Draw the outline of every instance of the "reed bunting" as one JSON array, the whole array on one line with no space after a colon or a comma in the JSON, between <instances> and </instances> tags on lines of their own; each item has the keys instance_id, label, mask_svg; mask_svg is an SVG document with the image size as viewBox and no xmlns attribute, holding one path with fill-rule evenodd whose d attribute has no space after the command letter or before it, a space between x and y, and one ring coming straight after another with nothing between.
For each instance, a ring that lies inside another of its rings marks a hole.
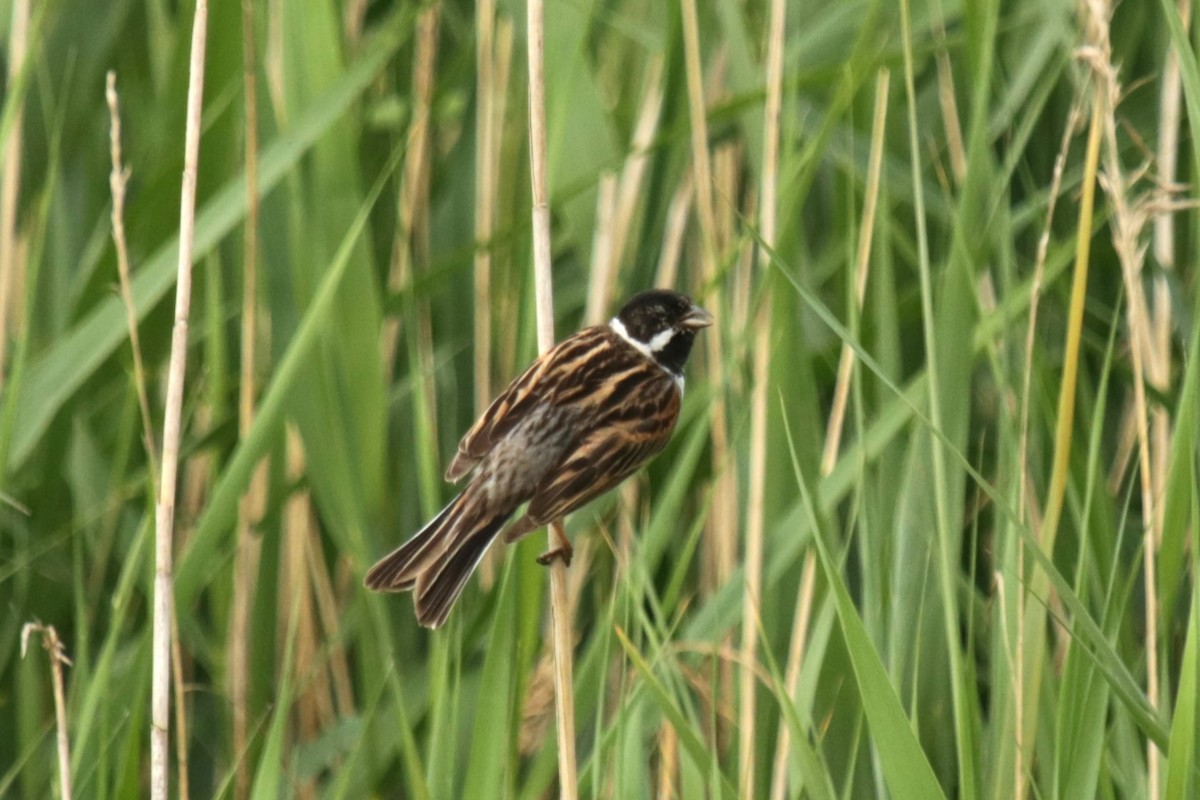
<instances>
[{"instance_id":1,"label":"reed bunting","mask_svg":"<svg viewBox=\"0 0 1200 800\"><path fill-rule=\"evenodd\" d=\"M432 629L442 625L472 572L507 520L522 504L529 503L524 514L505 530L504 539L510 543L570 513L623 481L663 448L671 436L679 414L684 384L683 370L697 332L713 323L711 315L680 293L654 289L633 296L608 324L583 329L543 354L497 398L463 438L444 477L453 482L474 471L467 487L418 533L373 566L364 579L368 588L380 591L413 591L417 621ZM572 548L565 540L538 560L545 564L559 556L569 563Z\"/></svg>"}]
</instances>

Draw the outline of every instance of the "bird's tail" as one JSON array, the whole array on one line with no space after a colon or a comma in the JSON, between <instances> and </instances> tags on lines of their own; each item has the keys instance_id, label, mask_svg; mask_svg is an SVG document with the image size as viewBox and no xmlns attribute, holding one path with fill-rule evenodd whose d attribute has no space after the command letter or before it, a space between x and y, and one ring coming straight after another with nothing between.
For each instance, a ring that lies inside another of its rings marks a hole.
<instances>
[{"instance_id":1,"label":"bird's tail","mask_svg":"<svg viewBox=\"0 0 1200 800\"><path fill-rule=\"evenodd\" d=\"M379 591L414 591L414 602L417 619L422 626L436 628L443 624L468 579L514 509L508 508L497 509L482 492L473 491L474 486L468 486L419 532L394 551L377 562L366 575L364 583L368 588Z\"/></svg>"}]
</instances>

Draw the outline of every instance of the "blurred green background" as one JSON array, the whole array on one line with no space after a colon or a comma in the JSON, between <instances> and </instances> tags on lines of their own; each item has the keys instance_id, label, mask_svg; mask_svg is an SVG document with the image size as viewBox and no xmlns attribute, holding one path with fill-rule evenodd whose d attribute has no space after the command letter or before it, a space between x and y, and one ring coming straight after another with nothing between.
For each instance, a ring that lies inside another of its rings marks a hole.
<instances>
[{"instance_id":1,"label":"blurred green background","mask_svg":"<svg viewBox=\"0 0 1200 800\"><path fill-rule=\"evenodd\" d=\"M760 248L770 2L700 2L693 73L683 4L626 0L547 0L545 49L557 336L609 317L625 296L656 284L689 291L718 318L692 357L681 423L669 448L626 488L572 516L576 731L581 797L1196 797L1197 439L1200 393L1194 119L1200 104L1194 36L1173 1L1082 4L1052 0L787 2L774 245ZM171 712L173 797L550 797L558 792L546 572L533 561L545 537L496 550L438 633L417 628L408 596L367 594L361 574L453 497L440 475L478 409L537 353L532 292L525 4L267 1L210 3L176 548L178 695ZM116 799L147 794L155 480L146 447L112 234L106 71L115 70L129 184L124 216L153 436L160 439L172 323L192 3L0 1L0 53L8 74L0 120L0 306L0 795L44 798L58 785L51 670L35 638L21 658L22 625L53 624L67 652L66 709L75 795ZM747 604L748 562L756 516L762 520L761 592ZM257 230L254 324L246 326L247 224ZM247 143L256 141L257 211L246 195ZM1086 282L1081 327L1071 325L1071 289L1086 268ZM247 114L246 37L253 43L254 114ZM1063 375L1076 371L1073 409L1059 405ZM855 357L841 393L837 367L846 347ZM1094 123L1100 176L1084 155ZM845 426L828 446L834 409ZM255 413L239 420L242 387Z\"/></svg>"}]
</instances>

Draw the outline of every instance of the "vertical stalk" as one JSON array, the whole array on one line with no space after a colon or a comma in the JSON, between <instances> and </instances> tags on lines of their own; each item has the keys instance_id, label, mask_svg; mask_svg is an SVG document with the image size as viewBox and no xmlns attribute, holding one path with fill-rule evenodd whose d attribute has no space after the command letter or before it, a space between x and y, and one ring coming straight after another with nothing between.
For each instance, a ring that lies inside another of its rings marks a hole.
<instances>
[{"instance_id":1,"label":"vertical stalk","mask_svg":"<svg viewBox=\"0 0 1200 800\"><path fill-rule=\"evenodd\" d=\"M243 756L248 745L250 620L258 572L260 543L252 529L261 513L266 477L265 462L256 469L249 488L239 501L231 619L229 634L229 686L232 715L232 753L235 760L235 798L247 798L250 791L250 765ZM257 167L258 136L257 119L257 66L254 5L253 0L241 0L242 13L246 199L247 213L244 229L243 283L238 420L240 439L248 435L253 423L256 392L255 372L258 325L258 221L259 213Z\"/></svg>"},{"instance_id":2,"label":"vertical stalk","mask_svg":"<svg viewBox=\"0 0 1200 800\"><path fill-rule=\"evenodd\" d=\"M476 9L476 127L475 182L474 321L474 361L475 413L481 415L491 401L490 356L492 321L491 293L492 245L495 220L495 141L498 121L495 117L494 60L495 0L479 0Z\"/></svg>"},{"instance_id":3,"label":"vertical stalk","mask_svg":"<svg viewBox=\"0 0 1200 800\"><path fill-rule=\"evenodd\" d=\"M159 473L158 454L149 404L145 369L141 351L136 311L133 299L130 262L123 221L126 192L130 171L122 162L120 113L115 71L108 71L106 79L106 100L110 115L110 155L112 167L110 174L110 192L112 199L111 223L118 268L119 288L125 312L132 353L136 393L143 426L143 440L150 468L156 479Z\"/></svg>"},{"instance_id":4,"label":"vertical stalk","mask_svg":"<svg viewBox=\"0 0 1200 800\"><path fill-rule=\"evenodd\" d=\"M1121 96L1108 38L1107 16L1096 20L1095 28L1103 38L1099 50L1107 58L1097 73L1097 100L1103 99L1105 154L1105 187L1113 212L1111 228L1114 247L1121 267L1126 293L1134 401L1132 411L1136 437L1143 520L1143 576L1147 686L1147 700L1156 711L1160 705L1158 654L1158 604L1156 571L1161 513L1156 507L1154 486L1157 481L1152 472L1154 466L1149 430L1149 414L1145 388L1146 368L1143 359L1154 356L1153 335L1142 280L1145 251L1140 242L1145 216L1132 207L1129 184L1122 169L1116 130L1115 108ZM1160 795L1161 755L1153 740L1147 740L1148 797L1156 800Z\"/></svg>"},{"instance_id":5,"label":"vertical stalk","mask_svg":"<svg viewBox=\"0 0 1200 800\"><path fill-rule=\"evenodd\" d=\"M63 665L71 666L73 662L65 655L65 650L54 626L34 622L23 626L21 637L21 657L25 658L29 636L36 632L40 634L43 646L47 652L50 661L56 725L56 744L61 796L62 800L71 800L73 794L70 767L71 756L67 724L66 703L66 694L64 688Z\"/></svg>"},{"instance_id":6,"label":"vertical stalk","mask_svg":"<svg viewBox=\"0 0 1200 800\"><path fill-rule=\"evenodd\" d=\"M173 610L172 585L173 529L181 432L182 405L191 299L192 255L195 229L195 201L202 108L208 0L197 0L194 15L189 73L184 162L180 202L179 247L175 306L163 431L163 451L159 498L156 509L155 564L153 594L153 644L151 724L151 797L155 800L167 800L169 786L168 750L169 732L171 625Z\"/></svg>"},{"instance_id":7,"label":"vertical stalk","mask_svg":"<svg viewBox=\"0 0 1200 800\"><path fill-rule=\"evenodd\" d=\"M742 608L739 731L740 794L744 797L755 797L755 722L757 681L753 665L757 663L757 634L760 624L768 413L767 404L770 372L771 326L771 305L769 292L763 290L756 317L751 405L750 456L746 521L745 581ZM769 285L771 251L776 243L779 130L782 90L784 32L786 21L786 0L772 0L768 34L762 180L759 224L762 246L759 257L761 286Z\"/></svg>"},{"instance_id":8,"label":"vertical stalk","mask_svg":"<svg viewBox=\"0 0 1200 800\"><path fill-rule=\"evenodd\" d=\"M1152 387L1165 394L1169 392L1171 368L1171 340L1172 314L1170 289L1167 276L1175 267L1175 228L1174 211L1167 206L1155 216L1153 230L1153 253L1161 271L1154 277L1153 316L1147 336L1147 374ZM1181 97L1181 75L1179 53L1172 47L1167 50L1163 71L1157 144L1158 180L1169 192L1175 189L1178 159ZM1150 439L1153 477L1152 496L1161 500L1154 506L1153 525L1155 547L1159 546L1164 530L1164 497L1171 442L1171 416L1167 408L1160 404L1152 412ZM1147 568L1147 638L1157 624L1150 612L1158 606L1150 603L1152 568ZM1183 28L1189 28L1192 0L1178 0L1177 8ZM1150 743L1148 754L1157 777L1157 758ZM1147 564L1157 552L1145 548ZM1156 655L1149 660L1157 661Z\"/></svg>"},{"instance_id":9,"label":"vertical stalk","mask_svg":"<svg viewBox=\"0 0 1200 800\"><path fill-rule=\"evenodd\" d=\"M527 17L532 210L533 256L539 352L544 353L554 345L554 321L551 264L550 216L548 192L544 65L544 0L527 0ZM566 581L566 567L561 559L553 559L549 565L553 638L560 797L569 800L577 798L577 780L574 735L573 661L569 596ZM550 525L549 536L552 549L563 538L562 521L555 521Z\"/></svg>"},{"instance_id":10,"label":"vertical stalk","mask_svg":"<svg viewBox=\"0 0 1200 800\"><path fill-rule=\"evenodd\" d=\"M644 194L642 189L645 173L649 164L648 152L652 145L659 126L664 96L663 73L663 62L661 57L654 57L646 71L645 91L634 131L629 153L621 170L613 219L612 246L610 257L609 282L604 292L610 299L615 290L618 267L625 251L639 198Z\"/></svg>"},{"instance_id":11,"label":"vertical stalk","mask_svg":"<svg viewBox=\"0 0 1200 800\"><path fill-rule=\"evenodd\" d=\"M425 225L427 221L429 164L432 155L430 129L441 5L434 3L425 7L418 18L413 66L412 91L414 106L412 119L407 132L407 144L398 205L398 217L388 281L391 291L400 291L411 284L414 263L420 265L428 256L422 257ZM424 445L433 447L432 431L436 430L436 384L430 377L433 373L432 331L428 302L418 306L414 303L416 354L420 367L416 372L417 386L425 406L417 433ZM384 326L385 375L390 384L400 327L400 318L390 318Z\"/></svg>"},{"instance_id":12,"label":"vertical stalk","mask_svg":"<svg viewBox=\"0 0 1200 800\"><path fill-rule=\"evenodd\" d=\"M659 258L655 275L655 286L670 287L675 285L692 201L692 177L685 173L676 189L668 206Z\"/></svg>"},{"instance_id":13,"label":"vertical stalk","mask_svg":"<svg viewBox=\"0 0 1200 800\"><path fill-rule=\"evenodd\" d=\"M588 287L584 318L584 325L598 325L604 321L611 301L610 287L614 284L618 261L614 257L614 222L617 187L617 176L612 172L606 170L600 173Z\"/></svg>"},{"instance_id":14,"label":"vertical stalk","mask_svg":"<svg viewBox=\"0 0 1200 800\"><path fill-rule=\"evenodd\" d=\"M974 796L976 788L972 723L968 715L966 673L960 644L958 598L950 538L953 525L948 518L946 461L945 448L931 431L929 437L934 485L934 502L938 549L937 569L942 605L944 634L947 650L954 715L954 728L958 765L959 791L966 797ZM928 405L931 424L937 430L943 430L936 337L934 327L933 292L921 173L920 144L916 105L917 97L914 83L913 46L909 2L901 0L901 22L911 170L914 193L914 211L917 233L919 279L925 352L928 376Z\"/></svg>"},{"instance_id":15,"label":"vertical stalk","mask_svg":"<svg viewBox=\"0 0 1200 800\"><path fill-rule=\"evenodd\" d=\"M141 350L137 316L133 298L130 263L123 221L126 192L130 171L122 162L120 113L115 71L108 71L106 78L106 99L110 116L110 155L112 168L109 181L112 200L111 225L118 267L119 282L133 358L135 389L142 419L143 441L152 478L151 495L156 504L159 492L158 482L160 473L158 450L149 406L147 382ZM179 797L183 800L189 799L186 712L181 652L179 642L177 619L173 614L171 620L171 658L177 721L176 754L180 774Z\"/></svg>"},{"instance_id":16,"label":"vertical stalk","mask_svg":"<svg viewBox=\"0 0 1200 800\"><path fill-rule=\"evenodd\" d=\"M8 140L3 145L3 176L0 185L0 388L4 386L8 335L9 328L13 326L12 306L21 295L20 289L22 266L18 264L17 227L16 223L20 182L20 172L22 144L22 109L18 107ZM7 85L9 93L14 91L20 71L24 70L30 11L30 0L13 0L10 31ZM10 93L9 102L13 101Z\"/></svg>"},{"instance_id":17,"label":"vertical stalk","mask_svg":"<svg viewBox=\"0 0 1200 800\"><path fill-rule=\"evenodd\" d=\"M716 245L714 239L716 228L714 205L712 193L712 170L708 144L708 134L699 38L697 9L695 0L681 0L686 72L688 89L692 152L696 199L705 259L712 260L716 258Z\"/></svg>"},{"instance_id":18,"label":"vertical stalk","mask_svg":"<svg viewBox=\"0 0 1200 800\"><path fill-rule=\"evenodd\" d=\"M1050 482L1041 529L1038 535L1039 545L1044 553L1053 553L1065 495L1073 431L1079 356L1089 268L1095 194L1102 130L1103 88L1097 83L1093 96L1091 118L1083 168L1074 265L1055 430ZM1042 601L1025 605L1023 621L1024 629L1025 664L1022 669L1024 702L1022 744L1025 753L1035 753L1037 728L1036 724L1044 653L1047 607ZM1027 595L1037 598L1048 597L1050 580L1044 571L1034 567Z\"/></svg>"},{"instance_id":19,"label":"vertical stalk","mask_svg":"<svg viewBox=\"0 0 1200 800\"><path fill-rule=\"evenodd\" d=\"M712 383L719 387L710 408L711 421L713 484L711 510L706 531L706 556L701 567L701 592L712 592L727 581L734 568L739 534L736 473L730 452L725 395L726 375L720 336L709 335L704 338ZM697 8L695 0L681 0L692 155L692 186L699 224L701 244L701 276L705 284L715 288L715 295L709 298L709 308L722 308L719 289L717 227L713 196L713 169L709 145ZM721 662L716 692L722 700L732 693L732 676L727 662ZM665 247L660 270L673 272L677 266L678 251L669 253ZM674 229L675 211L684 208L673 201L668 233ZM723 732L714 731L714 747L720 747ZM732 646L732 633L724 643Z\"/></svg>"},{"instance_id":20,"label":"vertical stalk","mask_svg":"<svg viewBox=\"0 0 1200 800\"><path fill-rule=\"evenodd\" d=\"M1080 107L1073 106L1065 125L1060 147L1053 169L1044 226L1038 243L1030 299L1029 317L1025 346L1025 362L1020 409L1020 421L1018 503L1019 522L1036 530L1038 524L1034 510L1035 499L1026 491L1030 488L1028 451L1030 394L1036 326L1052 223L1072 138L1080 120ZM1015 600L1016 638L1014 665L1014 787L1013 796L1018 800L1023 800L1027 786L1025 778L1024 716L1026 628L1025 609L1026 576L1025 538L1018 535L1016 543L1016 561L1017 577L1013 592Z\"/></svg>"},{"instance_id":21,"label":"vertical stalk","mask_svg":"<svg viewBox=\"0 0 1200 800\"><path fill-rule=\"evenodd\" d=\"M861 310L870 269L870 259L881 179L890 73L886 68L881 68L876 78L871 141L866 188L855 265L855 302ZM796 608L785 673L785 689L789 698L795 696L803 663L807 633L811 617L816 575L816 550L811 548L806 553L797 595ZM822 476L830 475L836 463L854 367L854 351L848 343L843 343L820 469ZM787 770L791 731L785 721L780 721L772 775L770 800L782 800L787 790Z\"/></svg>"},{"instance_id":22,"label":"vertical stalk","mask_svg":"<svg viewBox=\"0 0 1200 800\"><path fill-rule=\"evenodd\" d=\"M1152 387L1165 394L1170 390L1172 309L1168 274L1175 270L1175 211L1167 206L1155 216L1153 226L1153 254L1161 270L1153 279L1153 326L1151 347L1147 357L1148 375ZM1169 192L1176 190L1181 110L1181 74L1178 51L1169 47L1166 52L1161 91L1156 161L1159 182ZM1160 403L1152 413L1152 450L1154 462L1154 497L1163 497L1170 449L1170 411ZM1177 8L1184 30L1190 26L1191 0L1178 0ZM1162 513L1165 505L1160 502L1156 508L1155 528L1161 533L1163 525Z\"/></svg>"}]
</instances>

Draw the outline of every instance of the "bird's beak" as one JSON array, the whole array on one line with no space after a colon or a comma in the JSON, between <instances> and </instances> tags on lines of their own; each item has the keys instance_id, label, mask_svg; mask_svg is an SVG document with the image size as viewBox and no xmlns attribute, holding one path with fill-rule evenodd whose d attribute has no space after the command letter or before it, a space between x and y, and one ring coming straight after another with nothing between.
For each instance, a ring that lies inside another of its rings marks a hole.
<instances>
[{"instance_id":1,"label":"bird's beak","mask_svg":"<svg viewBox=\"0 0 1200 800\"><path fill-rule=\"evenodd\" d=\"M683 327L698 329L704 328L712 325L714 320L711 314L697 305L693 305L687 314L680 323Z\"/></svg>"}]
</instances>

